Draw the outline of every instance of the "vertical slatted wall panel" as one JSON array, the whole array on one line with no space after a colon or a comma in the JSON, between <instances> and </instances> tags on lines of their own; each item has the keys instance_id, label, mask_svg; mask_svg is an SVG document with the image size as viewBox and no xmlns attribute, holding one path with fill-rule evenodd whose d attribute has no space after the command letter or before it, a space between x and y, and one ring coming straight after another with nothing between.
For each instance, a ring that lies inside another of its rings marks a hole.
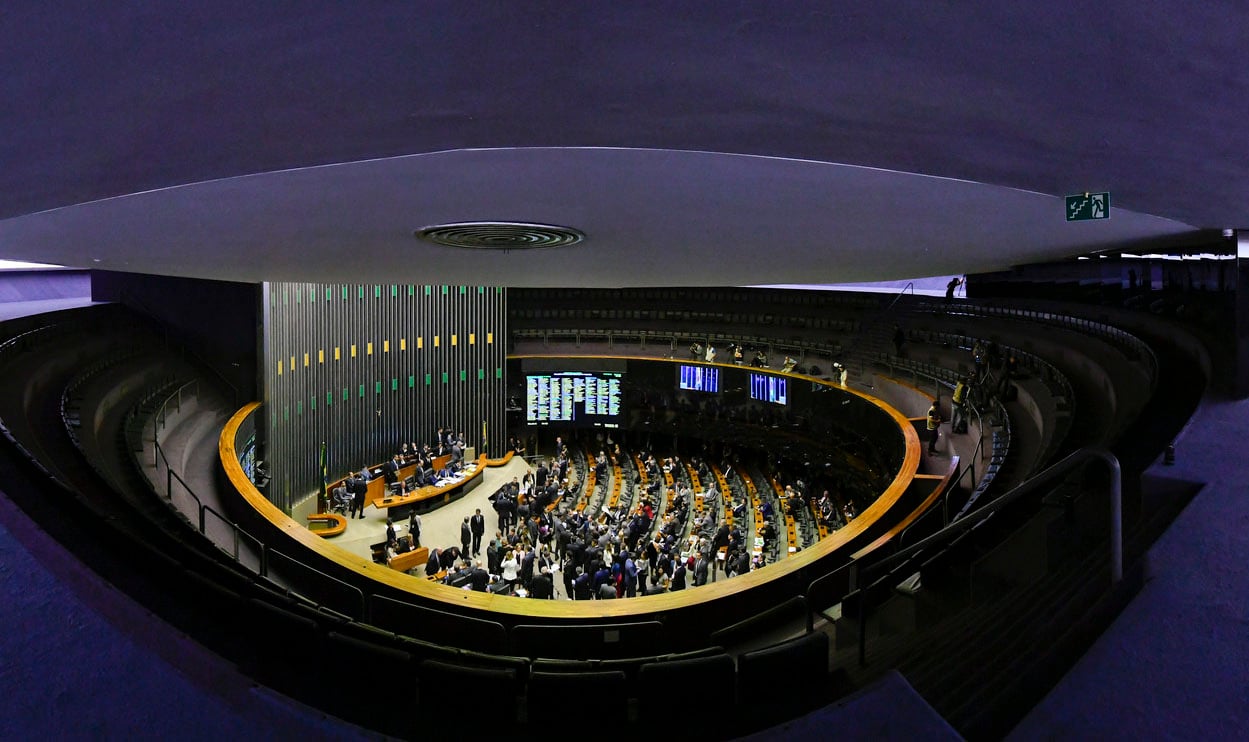
<instances>
[{"instance_id":1,"label":"vertical slatted wall panel","mask_svg":"<svg viewBox=\"0 0 1249 742\"><path fill-rule=\"evenodd\" d=\"M328 446L331 479L388 457L404 442L430 443L439 425L463 430L467 443L480 451L501 452L505 435L506 290L498 287L347 284L271 283L265 285L264 382L268 435L265 454L271 475L268 498L288 512L292 505L320 488L319 451L323 440ZM482 440L483 421L489 434Z\"/></svg>"}]
</instances>

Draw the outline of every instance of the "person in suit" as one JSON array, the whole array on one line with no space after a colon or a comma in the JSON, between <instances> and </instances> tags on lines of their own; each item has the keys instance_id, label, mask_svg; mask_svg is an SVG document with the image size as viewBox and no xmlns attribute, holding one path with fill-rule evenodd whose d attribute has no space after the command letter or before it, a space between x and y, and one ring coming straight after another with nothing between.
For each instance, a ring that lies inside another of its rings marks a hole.
<instances>
[{"instance_id":1,"label":"person in suit","mask_svg":"<svg viewBox=\"0 0 1249 742\"><path fill-rule=\"evenodd\" d=\"M473 556L480 556L482 538L484 534L485 520L479 507L470 519L470 527L472 539L471 544L471 552Z\"/></svg>"},{"instance_id":2,"label":"person in suit","mask_svg":"<svg viewBox=\"0 0 1249 742\"><path fill-rule=\"evenodd\" d=\"M698 552L695 557L694 582L694 586L701 586L707 584L708 574L708 561L702 552Z\"/></svg>"},{"instance_id":3,"label":"person in suit","mask_svg":"<svg viewBox=\"0 0 1249 742\"><path fill-rule=\"evenodd\" d=\"M712 544L711 558L715 558L721 547L728 547L730 539L730 530L728 524L721 524L716 533L713 539ZM719 569L717 564L713 569Z\"/></svg>"},{"instance_id":4,"label":"person in suit","mask_svg":"<svg viewBox=\"0 0 1249 742\"><path fill-rule=\"evenodd\" d=\"M500 574L500 567L502 559L502 555L500 551L499 538L494 538L490 543L486 550L488 572L495 575Z\"/></svg>"},{"instance_id":5,"label":"person in suit","mask_svg":"<svg viewBox=\"0 0 1249 742\"><path fill-rule=\"evenodd\" d=\"M460 535L461 539L461 551L466 555L471 554L471 546L473 540L469 516L465 516L462 522Z\"/></svg>"},{"instance_id":6,"label":"person in suit","mask_svg":"<svg viewBox=\"0 0 1249 742\"><path fill-rule=\"evenodd\" d=\"M593 588L591 576L581 568L577 567L577 576L574 581L574 589L573 596L575 600L591 600Z\"/></svg>"},{"instance_id":7,"label":"person in suit","mask_svg":"<svg viewBox=\"0 0 1249 742\"><path fill-rule=\"evenodd\" d=\"M484 569L480 560L477 560L471 574L470 583L473 591L482 592L486 592L490 581L490 574Z\"/></svg>"},{"instance_id":8,"label":"person in suit","mask_svg":"<svg viewBox=\"0 0 1249 742\"><path fill-rule=\"evenodd\" d=\"M539 573L532 578L530 589L530 597L538 599L553 599L553 585L550 574L550 570L544 566Z\"/></svg>"},{"instance_id":9,"label":"person in suit","mask_svg":"<svg viewBox=\"0 0 1249 742\"><path fill-rule=\"evenodd\" d=\"M679 559L676 559L670 582L670 590L674 592L685 589L686 585L686 568L684 562Z\"/></svg>"},{"instance_id":10,"label":"person in suit","mask_svg":"<svg viewBox=\"0 0 1249 742\"><path fill-rule=\"evenodd\" d=\"M382 468L383 472L383 479L388 487L398 482L398 472L400 467L399 462L399 457L397 454L384 463Z\"/></svg>"},{"instance_id":11,"label":"person in suit","mask_svg":"<svg viewBox=\"0 0 1249 742\"><path fill-rule=\"evenodd\" d=\"M392 519L388 517L386 523L386 538L388 542L397 540L397 536Z\"/></svg>"},{"instance_id":12,"label":"person in suit","mask_svg":"<svg viewBox=\"0 0 1249 742\"><path fill-rule=\"evenodd\" d=\"M441 550L435 548L430 551L426 564L426 575L431 577L437 574L441 569Z\"/></svg>"},{"instance_id":13,"label":"person in suit","mask_svg":"<svg viewBox=\"0 0 1249 742\"><path fill-rule=\"evenodd\" d=\"M346 481L348 492L352 494L352 500L351 507L349 511L349 517L363 518L363 510L367 493L367 483L361 478L353 474L349 474Z\"/></svg>"}]
</instances>

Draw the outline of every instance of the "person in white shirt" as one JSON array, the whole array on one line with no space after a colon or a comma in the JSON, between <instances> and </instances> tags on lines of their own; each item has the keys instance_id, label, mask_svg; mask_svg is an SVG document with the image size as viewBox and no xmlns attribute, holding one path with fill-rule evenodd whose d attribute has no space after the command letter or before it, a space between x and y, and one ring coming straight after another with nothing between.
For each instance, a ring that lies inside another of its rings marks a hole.
<instances>
[{"instance_id":1,"label":"person in white shirt","mask_svg":"<svg viewBox=\"0 0 1249 742\"><path fill-rule=\"evenodd\" d=\"M506 554L500 566L502 574L503 581L510 586L514 586L518 582L519 564L513 551L509 549Z\"/></svg>"}]
</instances>

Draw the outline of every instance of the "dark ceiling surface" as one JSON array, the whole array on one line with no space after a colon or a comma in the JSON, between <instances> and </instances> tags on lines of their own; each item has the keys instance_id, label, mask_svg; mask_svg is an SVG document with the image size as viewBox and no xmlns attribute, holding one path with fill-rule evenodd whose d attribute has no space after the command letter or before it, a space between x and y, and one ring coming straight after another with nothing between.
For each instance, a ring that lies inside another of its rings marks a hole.
<instances>
[{"instance_id":1,"label":"dark ceiling surface","mask_svg":"<svg viewBox=\"0 0 1249 742\"><path fill-rule=\"evenodd\" d=\"M1249 68L1242 61L1249 6L1234 2L1055 2L729 3L316 3L275 1L261 3L5 2L0 17L0 220L98 199L196 182L299 167L471 148L606 147L690 150L806 159L960 179L1051 195L1108 189L1116 207L1202 229L1249 226ZM36 259L37 242L6 245L0 229L0 257Z\"/></svg>"}]
</instances>

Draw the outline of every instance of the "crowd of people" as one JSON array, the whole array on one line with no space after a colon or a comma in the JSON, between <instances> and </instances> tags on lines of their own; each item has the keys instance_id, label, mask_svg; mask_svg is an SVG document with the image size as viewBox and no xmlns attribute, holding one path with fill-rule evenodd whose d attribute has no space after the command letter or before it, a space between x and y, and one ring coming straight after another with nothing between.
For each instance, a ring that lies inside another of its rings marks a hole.
<instances>
[{"instance_id":1,"label":"crowd of people","mask_svg":"<svg viewBox=\"0 0 1249 742\"><path fill-rule=\"evenodd\" d=\"M603 503L599 508L576 509L582 483L573 481L572 455L562 440L556 439L554 456L538 460L533 469L503 485L488 498L497 516L493 537L486 539L487 521L480 508L461 522L460 543L429 550L424 574L454 587L546 599L616 599L683 590L715 580L718 573L730 577L763 567L778 538L771 498L763 500L762 554L737 525L729 526L716 507L696 507L697 495L689 480L681 475L687 464L675 456L663 458L647 453L638 458L642 466L633 483L643 490L628 508ZM832 497L827 490L816 500L801 478L785 485L779 503L785 513L813 512L818 521L833 530L856 517L853 502ZM408 518L408 532L400 538L388 519L386 546L387 559L420 547L421 519L414 509ZM438 451L457 447L457 437L446 429L439 431L440 445L404 446L393 461L422 463ZM594 459L596 481L605 482L608 468L621 464L625 456L609 438ZM743 496L729 502L734 524L749 523L750 501ZM702 483L714 480L714 474L706 461L696 456L687 463ZM704 488L702 503L716 504L722 499L713 486ZM671 487L664 487L669 473L676 475ZM733 466L727 459L722 469L729 474Z\"/></svg>"}]
</instances>

